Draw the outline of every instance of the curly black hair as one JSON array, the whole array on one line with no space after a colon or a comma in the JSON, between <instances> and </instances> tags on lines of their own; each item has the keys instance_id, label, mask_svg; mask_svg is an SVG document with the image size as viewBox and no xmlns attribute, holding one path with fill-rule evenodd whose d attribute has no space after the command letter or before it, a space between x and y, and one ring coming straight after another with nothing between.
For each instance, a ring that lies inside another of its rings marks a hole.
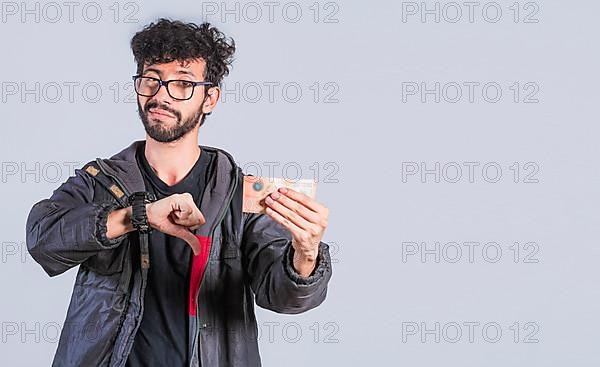
<instances>
[{"instance_id":1,"label":"curly black hair","mask_svg":"<svg viewBox=\"0 0 600 367\"><path fill-rule=\"evenodd\" d=\"M223 33L209 23L195 24L161 18L154 23L150 23L142 30L135 34L131 41L131 46L137 66L138 75L142 72L145 64L166 63L174 61L186 62L201 58L206 62L204 80L220 86L223 77L229 74L229 67L232 63L235 50L235 41L231 38L227 39Z\"/></svg>"}]
</instances>

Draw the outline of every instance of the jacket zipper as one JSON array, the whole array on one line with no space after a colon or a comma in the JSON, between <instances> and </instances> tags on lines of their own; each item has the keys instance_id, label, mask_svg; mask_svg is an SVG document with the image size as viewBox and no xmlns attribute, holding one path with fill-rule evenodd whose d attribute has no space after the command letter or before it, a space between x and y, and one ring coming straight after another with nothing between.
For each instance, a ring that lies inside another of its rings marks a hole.
<instances>
[{"instance_id":1,"label":"jacket zipper","mask_svg":"<svg viewBox=\"0 0 600 367\"><path fill-rule=\"evenodd\" d=\"M213 252L212 240L213 240L216 229L220 225L226 214L231 202L237 188L238 182L238 175L237 166L235 166L235 177L234 181L233 188L228 196L226 204L221 212L218 220L213 228L211 232L211 245L209 249L209 254L207 260L207 266ZM205 267L200 280L196 297L196 328L193 343L194 343L193 348L194 352L196 349L196 345L198 345L198 353L197 357L200 362L201 354L201 346L198 342L199 335L200 331L199 324L200 316L198 299L199 299L200 290L206 269ZM194 354L190 360L190 367L193 367Z\"/></svg>"}]
</instances>

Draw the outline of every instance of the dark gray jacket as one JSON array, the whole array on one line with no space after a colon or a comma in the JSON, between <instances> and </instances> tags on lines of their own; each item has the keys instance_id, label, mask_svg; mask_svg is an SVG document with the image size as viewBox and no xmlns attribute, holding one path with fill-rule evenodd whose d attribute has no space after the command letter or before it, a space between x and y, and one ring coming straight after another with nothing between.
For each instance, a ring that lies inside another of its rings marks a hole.
<instances>
[{"instance_id":1,"label":"dark gray jacket","mask_svg":"<svg viewBox=\"0 0 600 367\"><path fill-rule=\"evenodd\" d=\"M190 366L261 366L257 340L258 330L254 310L254 301L261 307L280 313L295 314L315 308L325 300L331 274L331 263L328 245L321 241L316 271L307 278L300 277L292 266L293 249L289 232L266 215L242 213L242 171L227 152L213 147L201 146L204 152L216 158L199 208L208 222L194 232L208 239L210 246L208 261L198 290L196 316L190 315ZM124 366L136 333L142 318L144 292L147 281L147 270L140 265L139 235L136 231L111 240L106 237L106 224L108 213L119 205L116 198L84 169L76 169L75 174L59 187L50 198L36 203L29 214L26 227L26 241L30 254L51 277L80 264L71 300L54 359L53 366ZM98 159L92 163L114 181L124 194L145 190L143 179L135 158L136 147L143 142L138 141L109 159Z\"/></svg>"}]
</instances>

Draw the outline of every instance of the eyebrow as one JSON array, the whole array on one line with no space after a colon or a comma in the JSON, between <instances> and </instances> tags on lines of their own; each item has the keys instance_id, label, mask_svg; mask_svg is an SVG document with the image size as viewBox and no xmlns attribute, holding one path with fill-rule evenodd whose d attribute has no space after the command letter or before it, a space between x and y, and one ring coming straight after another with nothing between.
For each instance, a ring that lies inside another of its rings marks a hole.
<instances>
[{"instance_id":1,"label":"eyebrow","mask_svg":"<svg viewBox=\"0 0 600 367\"><path fill-rule=\"evenodd\" d=\"M145 74L149 72L153 72L159 75L159 76L163 76L162 75L161 71L155 68L146 68L148 69L144 70L143 74ZM185 70L179 70L175 73L179 75L181 75L182 74L191 76L195 78L194 72L193 74L192 72Z\"/></svg>"}]
</instances>

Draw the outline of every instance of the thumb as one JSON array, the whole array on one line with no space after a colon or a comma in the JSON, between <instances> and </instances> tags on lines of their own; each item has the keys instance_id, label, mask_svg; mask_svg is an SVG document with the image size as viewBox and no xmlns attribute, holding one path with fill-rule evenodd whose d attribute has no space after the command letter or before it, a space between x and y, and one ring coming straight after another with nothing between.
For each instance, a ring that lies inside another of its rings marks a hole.
<instances>
[{"instance_id":1,"label":"thumb","mask_svg":"<svg viewBox=\"0 0 600 367\"><path fill-rule=\"evenodd\" d=\"M200 243L197 237L186 227L180 225L174 224L169 224L167 229L172 235L181 239L188 243L192 250L195 256L199 254L200 250Z\"/></svg>"}]
</instances>

